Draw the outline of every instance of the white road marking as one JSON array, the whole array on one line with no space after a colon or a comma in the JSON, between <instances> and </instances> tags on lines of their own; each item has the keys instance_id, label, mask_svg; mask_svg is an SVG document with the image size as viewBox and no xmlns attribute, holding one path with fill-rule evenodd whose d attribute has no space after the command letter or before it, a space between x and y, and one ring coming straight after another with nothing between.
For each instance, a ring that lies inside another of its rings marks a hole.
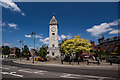
<instances>
[{"instance_id":1,"label":"white road marking","mask_svg":"<svg viewBox=\"0 0 120 80\"><path fill-rule=\"evenodd\" d=\"M13 75L11 76L23 77L23 75L16 74L16 72L1 72L2 74Z\"/></svg>"},{"instance_id":2,"label":"white road marking","mask_svg":"<svg viewBox=\"0 0 120 80\"><path fill-rule=\"evenodd\" d=\"M46 72L48 71L43 71L41 70L33 73L40 74L44 74L42 73Z\"/></svg>"},{"instance_id":3,"label":"white road marking","mask_svg":"<svg viewBox=\"0 0 120 80\"><path fill-rule=\"evenodd\" d=\"M48 71L43 71L41 70L37 71L31 70L33 71L29 71L32 69L24 69L20 70L17 71L19 71L29 73L41 74L42 75L46 72Z\"/></svg>"},{"instance_id":4,"label":"white road marking","mask_svg":"<svg viewBox=\"0 0 120 80\"><path fill-rule=\"evenodd\" d=\"M23 77L23 75L16 74L16 72L10 72L10 75L21 77Z\"/></svg>"},{"instance_id":5,"label":"white road marking","mask_svg":"<svg viewBox=\"0 0 120 80\"><path fill-rule=\"evenodd\" d=\"M3 74L10 74L7 72L0 72Z\"/></svg>"},{"instance_id":6,"label":"white road marking","mask_svg":"<svg viewBox=\"0 0 120 80\"><path fill-rule=\"evenodd\" d=\"M2 70L3 69L9 70L9 68L3 68L2 66Z\"/></svg>"},{"instance_id":7,"label":"white road marking","mask_svg":"<svg viewBox=\"0 0 120 80\"><path fill-rule=\"evenodd\" d=\"M84 78L95 78L100 80L107 79L114 79L116 78L106 77L95 76L85 75L81 75L75 74L63 73L63 75L59 77L68 78L79 78L77 79Z\"/></svg>"},{"instance_id":8,"label":"white road marking","mask_svg":"<svg viewBox=\"0 0 120 80\"><path fill-rule=\"evenodd\" d=\"M46 72L48 71L38 70L40 71L36 71L39 72Z\"/></svg>"},{"instance_id":9,"label":"white road marking","mask_svg":"<svg viewBox=\"0 0 120 80\"><path fill-rule=\"evenodd\" d=\"M80 77L80 75L72 74L64 73L62 74L64 75L59 77L69 78L76 78ZM74 76L75 77L73 77L73 76Z\"/></svg>"},{"instance_id":10,"label":"white road marking","mask_svg":"<svg viewBox=\"0 0 120 80\"><path fill-rule=\"evenodd\" d=\"M43 75L43 73L39 72L34 72L35 74L39 74Z\"/></svg>"},{"instance_id":11,"label":"white road marking","mask_svg":"<svg viewBox=\"0 0 120 80\"><path fill-rule=\"evenodd\" d=\"M22 70L17 70L19 71L29 73L33 73L33 72Z\"/></svg>"}]
</instances>

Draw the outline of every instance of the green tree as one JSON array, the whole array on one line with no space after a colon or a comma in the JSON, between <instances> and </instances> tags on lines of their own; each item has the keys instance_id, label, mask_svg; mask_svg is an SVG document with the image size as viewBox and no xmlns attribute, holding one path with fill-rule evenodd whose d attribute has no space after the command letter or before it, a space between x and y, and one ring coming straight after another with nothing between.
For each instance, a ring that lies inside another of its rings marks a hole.
<instances>
[{"instance_id":1,"label":"green tree","mask_svg":"<svg viewBox=\"0 0 120 80\"><path fill-rule=\"evenodd\" d=\"M5 46L3 47L2 48L2 55L6 55L10 54L10 47L9 46Z\"/></svg>"},{"instance_id":2,"label":"green tree","mask_svg":"<svg viewBox=\"0 0 120 80\"><path fill-rule=\"evenodd\" d=\"M42 57L46 57L47 53L47 46L43 45L38 52L38 55Z\"/></svg>"},{"instance_id":3,"label":"green tree","mask_svg":"<svg viewBox=\"0 0 120 80\"><path fill-rule=\"evenodd\" d=\"M81 52L79 51L89 52L91 48L90 49L91 44L88 42L89 41L82 38L79 38L79 34L78 36L75 36L74 39L70 39L65 41L61 46L61 49L64 50L65 54L69 55L70 54L72 53L70 52Z\"/></svg>"},{"instance_id":4,"label":"green tree","mask_svg":"<svg viewBox=\"0 0 120 80\"><path fill-rule=\"evenodd\" d=\"M25 46L24 44L24 47L22 51L22 55L25 57L29 56L30 52L29 53L29 49L26 44Z\"/></svg>"},{"instance_id":5,"label":"green tree","mask_svg":"<svg viewBox=\"0 0 120 80\"><path fill-rule=\"evenodd\" d=\"M67 39L66 37L65 39L60 42L62 43L59 43L59 47L61 47L61 46Z\"/></svg>"},{"instance_id":6,"label":"green tree","mask_svg":"<svg viewBox=\"0 0 120 80\"><path fill-rule=\"evenodd\" d=\"M61 46L67 39L66 37L64 40L63 39L59 45L60 51L61 53L65 53L66 52L62 49L64 48L61 48Z\"/></svg>"}]
</instances>

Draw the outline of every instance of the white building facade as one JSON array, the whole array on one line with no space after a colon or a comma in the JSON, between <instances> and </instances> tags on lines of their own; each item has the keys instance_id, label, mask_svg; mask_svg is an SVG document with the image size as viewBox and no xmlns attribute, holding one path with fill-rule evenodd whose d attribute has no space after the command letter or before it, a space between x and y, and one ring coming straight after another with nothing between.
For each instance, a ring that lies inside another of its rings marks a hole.
<instances>
[{"instance_id":1,"label":"white building facade","mask_svg":"<svg viewBox=\"0 0 120 80\"><path fill-rule=\"evenodd\" d=\"M59 48L58 45L58 23L56 19L55 20L55 16L54 15L50 21L49 26L49 44L48 51L47 58L51 59L56 58L54 59L59 58L60 54Z\"/></svg>"}]
</instances>

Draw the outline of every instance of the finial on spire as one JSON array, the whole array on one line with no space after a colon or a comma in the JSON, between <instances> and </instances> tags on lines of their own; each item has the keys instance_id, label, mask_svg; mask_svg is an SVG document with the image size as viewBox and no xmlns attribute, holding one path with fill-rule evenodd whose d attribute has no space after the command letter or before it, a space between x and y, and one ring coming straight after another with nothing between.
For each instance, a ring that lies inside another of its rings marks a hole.
<instances>
[{"instance_id":1,"label":"finial on spire","mask_svg":"<svg viewBox=\"0 0 120 80\"><path fill-rule=\"evenodd\" d=\"M52 23L56 24L55 23L57 24L57 21L54 15L52 18L53 19L51 19L49 24L54 24Z\"/></svg>"},{"instance_id":2,"label":"finial on spire","mask_svg":"<svg viewBox=\"0 0 120 80\"><path fill-rule=\"evenodd\" d=\"M51 13L54 15L52 16L55 16L55 12Z\"/></svg>"}]
</instances>

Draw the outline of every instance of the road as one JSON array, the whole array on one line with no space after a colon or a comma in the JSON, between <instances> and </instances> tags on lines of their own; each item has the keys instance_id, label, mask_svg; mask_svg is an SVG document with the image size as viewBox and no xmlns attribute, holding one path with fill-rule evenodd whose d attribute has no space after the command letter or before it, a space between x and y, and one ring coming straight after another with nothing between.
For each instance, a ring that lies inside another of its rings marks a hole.
<instances>
[{"instance_id":1,"label":"road","mask_svg":"<svg viewBox=\"0 0 120 80\"><path fill-rule=\"evenodd\" d=\"M99 69L86 69L74 68L58 67L43 66L41 65L37 66L39 65L33 65L23 64L13 63L13 61L11 60L3 60L2 64L3 64L1 68L2 70L2 76L3 80L5 78L53 78L60 79L62 78L67 79L71 79L86 80L116 80L118 77L118 71L116 70L107 70L103 69L105 70Z\"/></svg>"}]
</instances>

